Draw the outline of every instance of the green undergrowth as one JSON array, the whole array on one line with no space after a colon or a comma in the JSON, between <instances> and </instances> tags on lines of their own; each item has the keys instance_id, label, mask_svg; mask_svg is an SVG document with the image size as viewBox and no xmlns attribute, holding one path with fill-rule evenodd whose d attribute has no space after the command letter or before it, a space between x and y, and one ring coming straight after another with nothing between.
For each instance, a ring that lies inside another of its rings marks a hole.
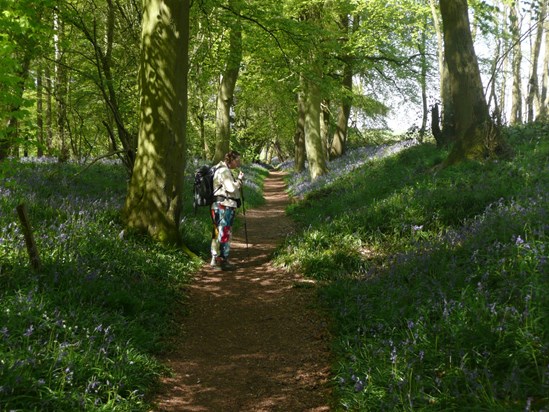
<instances>
[{"instance_id":1,"label":"green undergrowth","mask_svg":"<svg viewBox=\"0 0 549 412\"><path fill-rule=\"evenodd\" d=\"M148 395L153 392L161 376L170 372L157 361L157 355L169 349L170 336L177 330L174 324L185 311L184 287L200 263L179 250L161 247L144 238L124 233L119 217L127 186L125 170L119 164L96 164L88 168L73 163L63 164L45 160L25 163L13 160L0 161L0 411L149 411ZM187 175L184 205L182 232L188 246L198 252L209 250L209 233L204 229L210 222L192 214L191 174ZM15 208L20 204L25 205L42 265L39 271L31 270L22 231ZM251 205L261 203L260 185L265 173L250 166L248 191Z\"/></svg>"},{"instance_id":2,"label":"green undergrowth","mask_svg":"<svg viewBox=\"0 0 549 412\"><path fill-rule=\"evenodd\" d=\"M409 148L394 156L372 161L319 190L310 193L288 210L301 229L277 252L277 262L317 280L320 300L330 319L333 337L335 410L370 411L549 411L549 285L548 248L549 128L540 125L507 130L507 136L515 151L515 157L509 161L466 162L443 170L436 167L447 154L428 143Z\"/></svg>"}]
</instances>

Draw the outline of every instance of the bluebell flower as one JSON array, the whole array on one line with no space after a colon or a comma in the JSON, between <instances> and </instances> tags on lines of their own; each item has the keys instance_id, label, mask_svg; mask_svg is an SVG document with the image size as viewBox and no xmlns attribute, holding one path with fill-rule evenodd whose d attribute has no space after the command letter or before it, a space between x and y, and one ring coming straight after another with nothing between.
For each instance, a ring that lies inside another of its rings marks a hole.
<instances>
[{"instance_id":1,"label":"bluebell flower","mask_svg":"<svg viewBox=\"0 0 549 412\"><path fill-rule=\"evenodd\" d=\"M7 327L5 326L1 329L0 330L0 334L1 334L4 339L5 337L5 339L9 337L9 331Z\"/></svg>"},{"instance_id":2,"label":"bluebell flower","mask_svg":"<svg viewBox=\"0 0 549 412\"><path fill-rule=\"evenodd\" d=\"M27 329L23 335L27 337L29 337L33 334L34 330L34 326L31 324Z\"/></svg>"}]
</instances>

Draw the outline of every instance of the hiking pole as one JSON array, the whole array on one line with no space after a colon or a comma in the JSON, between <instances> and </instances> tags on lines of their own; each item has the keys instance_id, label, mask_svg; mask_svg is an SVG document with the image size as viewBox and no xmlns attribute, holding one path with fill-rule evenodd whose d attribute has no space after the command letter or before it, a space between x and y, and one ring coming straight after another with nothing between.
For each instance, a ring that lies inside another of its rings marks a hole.
<instances>
[{"instance_id":1,"label":"hiking pole","mask_svg":"<svg viewBox=\"0 0 549 412\"><path fill-rule=\"evenodd\" d=\"M242 204L242 208L244 219L245 240L246 242L246 249L248 260L249 258L249 253L248 238L247 225L246 216L246 212L244 198L244 193L242 185L240 189L241 194Z\"/></svg>"}]
</instances>

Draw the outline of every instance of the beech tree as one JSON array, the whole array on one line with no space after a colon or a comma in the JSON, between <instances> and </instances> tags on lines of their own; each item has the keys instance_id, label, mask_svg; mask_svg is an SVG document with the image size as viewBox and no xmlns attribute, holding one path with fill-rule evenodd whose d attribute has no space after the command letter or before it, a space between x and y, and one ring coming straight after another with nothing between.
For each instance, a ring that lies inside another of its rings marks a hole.
<instances>
[{"instance_id":1,"label":"beech tree","mask_svg":"<svg viewBox=\"0 0 549 412\"><path fill-rule=\"evenodd\" d=\"M432 118L432 133L439 147L444 147L450 145L454 136L454 105L449 85L450 84L448 67L444 55L444 49L443 32L440 21L439 11L436 6L435 0L429 0L437 42L437 58L439 78L440 101L443 109L441 114L439 110L439 104L437 103L431 108Z\"/></svg>"},{"instance_id":2,"label":"beech tree","mask_svg":"<svg viewBox=\"0 0 549 412\"><path fill-rule=\"evenodd\" d=\"M305 112L304 125L304 132L305 148L311 180L314 180L328 172L326 160L326 146L322 143L321 128L321 107L322 95L321 86L323 73L321 69L323 67L322 54L320 50L315 47L311 47L305 54L307 59L302 66L304 70L301 75L301 82L304 101L303 107ZM304 9L302 13L305 23L313 27L319 23L322 5L318 4L313 4Z\"/></svg>"},{"instance_id":3,"label":"beech tree","mask_svg":"<svg viewBox=\"0 0 549 412\"><path fill-rule=\"evenodd\" d=\"M481 159L491 155L505 153L507 148L498 128L491 118L484 94L481 78L470 29L467 0L440 0L440 8L443 22L444 44L445 58L448 65L450 86L454 106L455 130L456 140L448 157L445 162L446 166L468 158Z\"/></svg>"},{"instance_id":4,"label":"beech tree","mask_svg":"<svg viewBox=\"0 0 549 412\"><path fill-rule=\"evenodd\" d=\"M522 51L520 37L519 10L520 4L515 0L511 3L509 16L511 31L511 36L513 44L513 50L511 63L513 80L512 85L512 95L511 110L509 120L511 124L517 124L522 123L523 110L522 103L521 67L522 59Z\"/></svg>"},{"instance_id":5,"label":"beech tree","mask_svg":"<svg viewBox=\"0 0 549 412\"><path fill-rule=\"evenodd\" d=\"M341 76L341 81L342 89L335 128L329 152L331 159L339 157L345 153L348 134L348 125L352 104L353 58L346 49L349 42L349 37L358 29L360 21L359 16L352 17L347 13L343 13L339 16L340 22L340 27L343 41L341 59L343 66Z\"/></svg>"},{"instance_id":6,"label":"beech tree","mask_svg":"<svg viewBox=\"0 0 549 412\"><path fill-rule=\"evenodd\" d=\"M124 216L127 228L150 235L153 239L166 244L182 244L179 229L181 213L183 176L186 158L187 83L189 31L189 0L144 0L141 43L142 47L139 76L140 100L140 122L137 153L124 209Z\"/></svg>"},{"instance_id":7,"label":"beech tree","mask_svg":"<svg viewBox=\"0 0 549 412\"><path fill-rule=\"evenodd\" d=\"M542 67L542 77L540 91L540 112L538 116L537 120L542 121L547 121L549 114L548 110L549 104L549 92L548 94L549 86L549 19L547 14L543 24L545 36L545 45L544 43L545 50ZM546 14L549 10L549 5L547 0L545 0L545 8Z\"/></svg>"},{"instance_id":8,"label":"beech tree","mask_svg":"<svg viewBox=\"0 0 549 412\"><path fill-rule=\"evenodd\" d=\"M220 79L217 98L216 125L216 145L214 157L214 163L218 162L223 159L225 154L229 151L231 130L231 119L230 112L233 105L234 92L239 73L242 56L242 27L238 17L239 13L239 0L229 0L229 9L237 16L230 19L232 24L229 28L229 50L222 75Z\"/></svg>"},{"instance_id":9,"label":"beech tree","mask_svg":"<svg viewBox=\"0 0 549 412\"><path fill-rule=\"evenodd\" d=\"M532 3L532 19L535 23L536 27L534 39L531 52L531 69L528 84L528 91L526 100L527 122L532 122L538 117L541 110L541 100L538 70L538 64L540 56L544 26L544 22L547 17L548 0L540 0Z\"/></svg>"}]
</instances>

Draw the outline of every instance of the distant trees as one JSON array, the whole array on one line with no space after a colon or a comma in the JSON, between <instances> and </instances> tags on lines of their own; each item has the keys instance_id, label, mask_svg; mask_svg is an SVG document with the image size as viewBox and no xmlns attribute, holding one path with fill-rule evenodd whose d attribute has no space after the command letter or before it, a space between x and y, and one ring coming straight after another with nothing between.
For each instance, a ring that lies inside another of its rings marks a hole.
<instances>
[{"instance_id":1,"label":"distant trees","mask_svg":"<svg viewBox=\"0 0 549 412\"><path fill-rule=\"evenodd\" d=\"M464 157L480 157L504 148L495 125L547 119L549 96L549 48L547 0L497 0L489 2L434 0L376 0L348 2L317 0L269 0L246 2L239 0L205 0L193 3L190 12L188 71L178 64L176 75L182 79L188 74L188 117L179 102L170 100L180 91L166 89L175 85L169 77L160 88L158 72L148 69L147 78L138 77L141 55L142 3L131 0L109 0L58 2L51 0L0 0L4 12L0 16L0 117L0 157L45 154L62 160L119 156L132 179L131 205L139 195L133 173L153 176L148 169L164 166L172 162L173 149L181 150L177 162L189 156L218 161L230 147L240 150L247 159L267 161L277 156L281 161L294 156L297 171L307 167L313 179L328 171L331 159L343 155L350 144L367 142L364 131L386 127L384 117L399 101L416 103L423 133L430 105L437 120L432 126L442 146L454 145L449 163ZM484 41L495 46L477 62L473 45ZM155 115L175 123L162 125L150 121ZM154 154L142 152L146 141L153 142ZM158 64L175 64L170 55L161 63L158 55ZM168 158L163 158L163 144L170 145ZM181 141L181 120L187 128ZM150 138L172 134L168 140ZM168 0L157 7L173 7ZM152 110L144 120L142 110Z\"/></svg>"}]
</instances>

